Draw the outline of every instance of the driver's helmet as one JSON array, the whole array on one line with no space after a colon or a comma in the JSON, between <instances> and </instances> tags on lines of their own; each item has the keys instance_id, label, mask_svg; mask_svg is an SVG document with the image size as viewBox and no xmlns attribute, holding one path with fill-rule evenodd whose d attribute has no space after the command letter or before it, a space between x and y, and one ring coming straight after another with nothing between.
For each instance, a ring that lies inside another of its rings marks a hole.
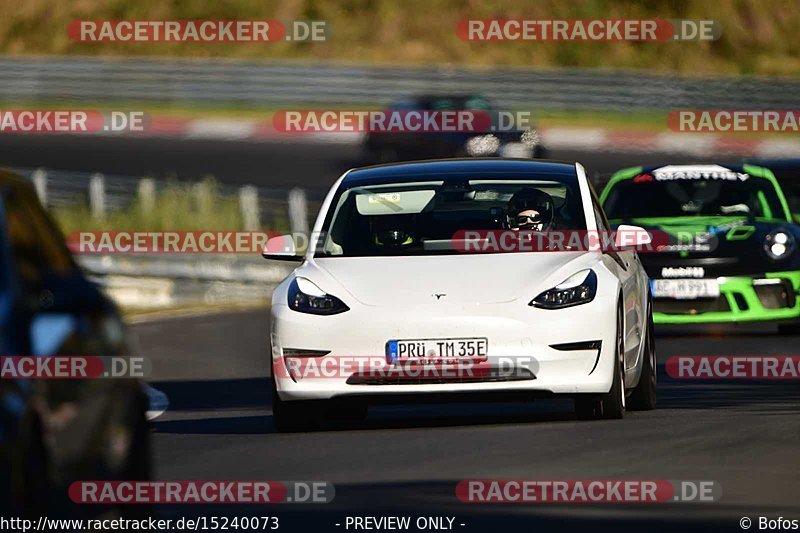
<instances>
[{"instance_id":1,"label":"driver's helmet","mask_svg":"<svg viewBox=\"0 0 800 533\"><path fill-rule=\"evenodd\" d=\"M408 219L408 215L381 215L372 217L371 226L373 241L376 246L382 247L393 248L407 246L414 242L410 226L411 221Z\"/></svg>"},{"instance_id":2,"label":"driver's helmet","mask_svg":"<svg viewBox=\"0 0 800 533\"><path fill-rule=\"evenodd\" d=\"M554 216L554 204L550 195L538 189L532 188L524 188L513 195L508 204L507 211L508 222L510 228L522 230L546 231L552 228Z\"/></svg>"}]
</instances>

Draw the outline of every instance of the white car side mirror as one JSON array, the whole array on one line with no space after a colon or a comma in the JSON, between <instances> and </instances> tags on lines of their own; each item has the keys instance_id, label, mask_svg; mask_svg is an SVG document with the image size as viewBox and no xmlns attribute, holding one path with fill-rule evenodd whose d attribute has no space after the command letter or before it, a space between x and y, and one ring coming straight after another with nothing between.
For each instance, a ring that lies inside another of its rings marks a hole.
<instances>
[{"instance_id":1,"label":"white car side mirror","mask_svg":"<svg viewBox=\"0 0 800 533\"><path fill-rule=\"evenodd\" d=\"M295 235L290 234L273 237L267 240L263 250L262 255L265 259L287 261L301 262L304 256L299 253L299 248L305 247L299 247L295 241Z\"/></svg>"},{"instance_id":2,"label":"white car side mirror","mask_svg":"<svg viewBox=\"0 0 800 533\"><path fill-rule=\"evenodd\" d=\"M651 244L652 240L652 236L648 231L641 227L623 224L618 227L615 234L615 248L622 250L627 249L632 249Z\"/></svg>"}]
</instances>

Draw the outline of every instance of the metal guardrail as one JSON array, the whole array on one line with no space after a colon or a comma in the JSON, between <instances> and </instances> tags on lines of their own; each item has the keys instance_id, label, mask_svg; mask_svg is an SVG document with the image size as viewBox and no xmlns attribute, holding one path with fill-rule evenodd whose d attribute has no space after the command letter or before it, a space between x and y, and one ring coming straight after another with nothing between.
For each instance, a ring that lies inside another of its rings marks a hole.
<instances>
[{"instance_id":1,"label":"metal guardrail","mask_svg":"<svg viewBox=\"0 0 800 533\"><path fill-rule=\"evenodd\" d=\"M271 290L292 270L293 266L265 260L258 253L245 254L81 254L76 258L93 280L100 284L113 299L127 308L157 308L191 304L264 303L268 301ZM44 188L45 205L49 208L90 204L91 181L102 175L104 211L110 212L130 207L140 192L139 188L142 178L126 176L46 169L14 168L16 172ZM311 225L322 200L322 192L287 188L244 186L255 192L257 205L255 225L274 230L277 224L290 224L292 230L305 231ZM217 182L217 194L227 197L236 197L242 188ZM155 193L170 181L151 179ZM41 200L43 192L37 188Z\"/></svg>"},{"instance_id":2,"label":"metal guardrail","mask_svg":"<svg viewBox=\"0 0 800 533\"><path fill-rule=\"evenodd\" d=\"M97 173L47 169L15 168L11 170L31 180L37 172L46 179L45 203L47 208L90 204L90 182ZM255 225L259 227L273 228L287 224L291 221L289 206L290 188L286 187L247 186L256 192L258 207L257 211L259 219ZM113 211L129 208L137 198L141 177L114 175L101 175L104 183L104 210ZM325 191L304 188L303 192L308 205L303 208L306 219L304 227L301 221L296 221L299 231L313 223L310 217L314 217L324 197ZM230 198L235 198L242 187L218 182L215 185L217 194ZM170 180L154 179L153 184L156 192L170 184ZM188 183L176 181L184 186Z\"/></svg>"},{"instance_id":3,"label":"metal guardrail","mask_svg":"<svg viewBox=\"0 0 800 533\"><path fill-rule=\"evenodd\" d=\"M41 101L108 102L118 100L173 102L237 103L248 105L327 104L384 104L391 100L417 93L479 93L493 99L502 107L613 110L679 109L787 109L800 107L800 80L780 78L734 77L695 78L581 69L513 69L471 70L460 68L415 68L376 66L351 66L293 62L271 63L244 61L153 59L111 59L78 57L74 58L0 58L0 98L9 101Z\"/></svg>"},{"instance_id":4,"label":"metal guardrail","mask_svg":"<svg viewBox=\"0 0 800 533\"><path fill-rule=\"evenodd\" d=\"M134 308L156 308L199 303L212 304L257 302L263 304L269 300L272 289L291 272L295 265L265 260L259 254L215 255L156 254L146 255L87 255L77 255L78 263L86 270L92 280L104 288L109 295L122 306Z\"/></svg>"}]
</instances>

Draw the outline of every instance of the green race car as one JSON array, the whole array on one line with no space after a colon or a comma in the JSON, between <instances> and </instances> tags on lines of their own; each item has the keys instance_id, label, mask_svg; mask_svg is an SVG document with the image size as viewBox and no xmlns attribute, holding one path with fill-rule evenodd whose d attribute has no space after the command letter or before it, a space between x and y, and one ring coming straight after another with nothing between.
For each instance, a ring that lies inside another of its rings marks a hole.
<instances>
[{"instance_id":1,"label":"green race car","mask_svg":"<svg viewBox=\"0 0 800 533\"><path fill-rule=\"evenodd\" d=\"M800 253L797 244L800 239L800 227L794 223L785 196L770 169L752 165L711 165L678 165L637 167L621 170L614 174L603 191L600 200L612 226L628 224L644 227L655 235L653 251L641 253L641 260L649 276L654 309L654 322L661 324L776 322L783 333L800 333Z\"/></svg>"}]
</instances>

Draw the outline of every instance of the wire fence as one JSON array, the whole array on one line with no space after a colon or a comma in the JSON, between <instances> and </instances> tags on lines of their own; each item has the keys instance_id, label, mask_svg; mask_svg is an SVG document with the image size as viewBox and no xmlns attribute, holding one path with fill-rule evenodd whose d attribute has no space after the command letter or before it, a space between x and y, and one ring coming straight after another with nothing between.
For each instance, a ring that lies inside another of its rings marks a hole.
<instances>
[{"instance_id":1,"label":"wire fence","mask_svg":"<svg viewBox=\"0 0 800 533\"><path fill-rule=\"evenodd\" d=\"M82 102L151 101L178 103L235 103L247 105L294 104L380 104L416 93L478 93L494 99L500 106L563 109L613 110L682 109L797 109L800 105L800 80L762 77L712 77L694 78L625 72L612 72L584 69L532 69L512 68L484 70L442 67L334 66L325 64L293 62L271 63L249 61L166 59L115 59L72 57L68 58L0 58L0 98L9 101L67 101Z\"/></svg>"}]
</instances>

